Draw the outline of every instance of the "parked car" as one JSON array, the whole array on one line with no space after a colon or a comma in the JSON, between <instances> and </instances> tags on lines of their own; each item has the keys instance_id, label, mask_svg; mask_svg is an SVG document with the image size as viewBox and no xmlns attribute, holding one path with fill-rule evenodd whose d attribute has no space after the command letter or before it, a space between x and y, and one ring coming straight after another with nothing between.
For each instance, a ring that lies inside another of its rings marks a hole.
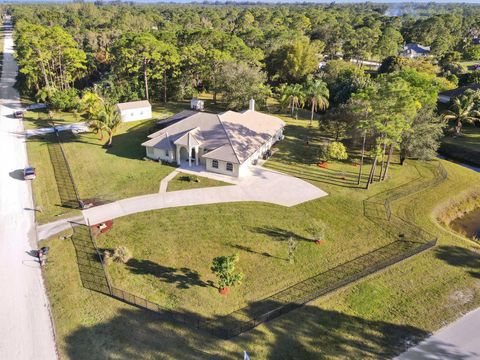
<instances>
[{"instance_id":1,"label":"parked car","mask_svg":"<svg viewBox=\"0 0 480 360\"><path fill-rule=\"evenodd\" d=\"M36 172L35 168L31 167L26 167L24 170L24 180L32 180L36 178Z\"/></svg>"},{"instance_id":2,"label":"parked car","mask_svg":"<svg viewBox=\"0 0 480 360\"><path fill-rule=\"evenodd\" d=\"M23 110L19 110L14 112L14 117L17 118L23 118L24 114L24 111Z\"/></svg>"}]
</instances>

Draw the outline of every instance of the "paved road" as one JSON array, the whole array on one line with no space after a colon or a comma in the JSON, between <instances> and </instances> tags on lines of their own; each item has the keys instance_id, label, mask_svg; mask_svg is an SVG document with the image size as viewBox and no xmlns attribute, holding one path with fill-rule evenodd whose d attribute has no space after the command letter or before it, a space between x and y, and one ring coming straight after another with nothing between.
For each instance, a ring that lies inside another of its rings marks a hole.
<instances>
[{"instance_id":1,"label":"paved road","mask_svg":"<svg viewBox=\"0 0 480 360\"><path fill-rule=\"evenodd\" d=\"M13 58L13 44L11 32L6 30L4 41L4 54L3 67L0 88L0 217L0 359L10 360L53 359L57 358L48 304L38 263L27 252L36 247L33 212L24 208L33 208L30 183L19 179L22 168L28 163L24 139L18 137L14 134L23 130L22 122L12 117L13 111L20 108L19 97L13 86L16 74L16 64Z\"/></svg>"},{"instance_id":2,"label":"paved road","mask_svg":"<svg viewBox=\"0 0 480 360\"><path fill-rule=\"evenodd\" d=\"M164 192L125 199L84 210L83 214L90 224L97 224L112 219L140 212L158 209L177 207L220 203L250 201L265 202L290 207L325 196L327 193L309 183L297 178L270 170L257 167L251 169L252 174L231 186L226 186L168 192Z\"/></svg>"},{"instance_id":3,"label":"paved road","mask_svg":"<svg viewBox=\"0 0 480 360\"><path fill-rule=\"evenodd\" d=\"M467 360L480 359L480 308L467 314L453 323L443 328L417 346L410 349L396 358L394 360Z\"/></svg>"}]
</instances>

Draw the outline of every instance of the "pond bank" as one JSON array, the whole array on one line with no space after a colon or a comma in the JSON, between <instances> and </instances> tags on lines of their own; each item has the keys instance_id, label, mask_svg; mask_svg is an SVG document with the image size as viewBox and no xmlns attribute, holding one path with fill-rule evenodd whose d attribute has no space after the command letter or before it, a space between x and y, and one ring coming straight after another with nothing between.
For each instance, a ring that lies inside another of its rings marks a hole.
<instances>
[{"instance_id":1,"label":"pond bank","mask_svg":"<svg viewBox=\"0 0 480 360\"><path fill-rule=\"evenodd\" d=\"M450 223L450 227L455 231L469 238L480 240L480 207L472 211L467 213L463 216L454 220Z\"/></svg>"}]
</instances>

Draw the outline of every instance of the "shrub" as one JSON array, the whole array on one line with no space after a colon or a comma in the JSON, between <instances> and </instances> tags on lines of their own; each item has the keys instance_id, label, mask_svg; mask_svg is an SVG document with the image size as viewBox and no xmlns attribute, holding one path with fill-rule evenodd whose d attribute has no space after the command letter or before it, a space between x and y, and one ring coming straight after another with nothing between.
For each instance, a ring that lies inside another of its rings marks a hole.
<instances>
[{"instance_id":1,"label":"shrub","mask_svg":"<svg viewBox=\"0 0 480 360\"><path fill-rule=\"evenodd\" d=\"M343 160L347 159L348 155L345 146L340 142L335 141L331 142L327 145L322 146L320 153L320 159L324 161L328 161L332 159Z\"/></svg>"},{"instance_id":2,"label":"shrub","mask_svg":"<svg viewBox=\"0 0 480 360\"><path fill-rule=\"evenodd\" d=\"M77 93L76 89L72 88L63 91L59 90L53 92L48 100L49 105L55 110L68 111L79 109L80 105L80 100Z\"/></svg>"},{"instance_id":3,"label":"shrub","mask_svg":"<svg viewBox=\"0 0 480 360\"><path fill-rule=\"evenodd\" d=\"M229 256L222 256L214 258L212 262L211 271L217 276L218 280L218 285L220 289L222 289L230 286L234 286L241 283L241 281L243 278L243 272L235 273L235 264L238 262L239 258L238 254L234 254Z\"/></svg>"},{"instance_id":4,"label":"shrub","mask_svg":"<svg viewBox=\"0 0 480 360\"><path fill-rule=\"evenodd\" d=\"M124 246L120 246L120 247L115 248L114 253L113 251L112 259L114 262L121 263L126 263L130 260L132 256L130 251L125 247Z\"/></svg>"}]
</instances>

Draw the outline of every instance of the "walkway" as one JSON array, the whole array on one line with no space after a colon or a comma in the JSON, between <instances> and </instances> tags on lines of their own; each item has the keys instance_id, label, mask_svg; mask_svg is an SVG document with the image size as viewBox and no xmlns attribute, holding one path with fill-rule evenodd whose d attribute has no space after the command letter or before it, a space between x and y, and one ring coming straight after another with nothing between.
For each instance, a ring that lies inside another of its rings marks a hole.
<instances>
[{"instance_id":1,"label":"walkway","mask_svg":"<svg viewBox=\"0 0 480 360\"><path fill-rule=\"evenodd\" d=\"M251 175L244 178L235 185L168 192L163 192L120 200L115 202L90 208L83 211L84 217L91 224L97 224L112 219L140 212L158 209L177 207L222 203L251 201L258 202L264 202L289 207L326 196L327 193L309 183L297 178L281 173L255 166L251 171Z\"/></svg>"},{"instance_id":2,"label":"walkway","mask_svg":"<svg viewBox=\"0 0 480 360\"><path fill-rule=\"evenodd\" d=\"M480 308L463 316L463 317L443 328L417 346L410 349L406 352L395 358L395 360L450 360L455 359L467 360L480 359Z\"/></svg>"},{"instance_id":3,"label":"walkway","mask_svg":"<svg viewBox=\"0 0 480 360\"><path fill-rule=\"evenodd\" d=\"M18 92L14 88L17 69L13 54L13 44L11 28L5 28L3 70L2 70L0 94L1 101L0 114L0 246L0 283L2 287L0 293L0 359L12 359L19 360L44 359L49 360L57 358L48 301L44 288L40 268L36 259L29 255L29 251L37 247L35 239L34 216L33 212L24 209L34 207L32 197L30 182L19 179L18 175L28 162L24 138L17 137L15 133L23 132L23 123L11 115L21 108Z\"/></svg>"},{"instance_id":4,"label":"walkway","mask_svg":"<svg viewBox=\"0 0 480 360\"><path fill-rule=\"evenodd\" d=\"M37 226L37 237L38 241L50 238L54 235L66 230L72 229L75 226L79 225L84 224L84 219L82 215L78 215L78 216L62 219L57 220L49 223Z\"/></svg>"},{"instance_id":5,"label":"walkway","mask_svg":"<svg viewBox=\"0 0 480 360\"><path fill-rule=\"evenodd\" d=\"M39 135L43 135L49 133L53 133L55 129L59 131L74 130L72 131L82 132L86 132L89 130L88 127L85 122L81 122L79 123L75 123L63 125L56 125L54 129L54 127L50 127L35 129L30 129L25 131L24 134L27 137Z\"/></svg>"}]
</instances>

